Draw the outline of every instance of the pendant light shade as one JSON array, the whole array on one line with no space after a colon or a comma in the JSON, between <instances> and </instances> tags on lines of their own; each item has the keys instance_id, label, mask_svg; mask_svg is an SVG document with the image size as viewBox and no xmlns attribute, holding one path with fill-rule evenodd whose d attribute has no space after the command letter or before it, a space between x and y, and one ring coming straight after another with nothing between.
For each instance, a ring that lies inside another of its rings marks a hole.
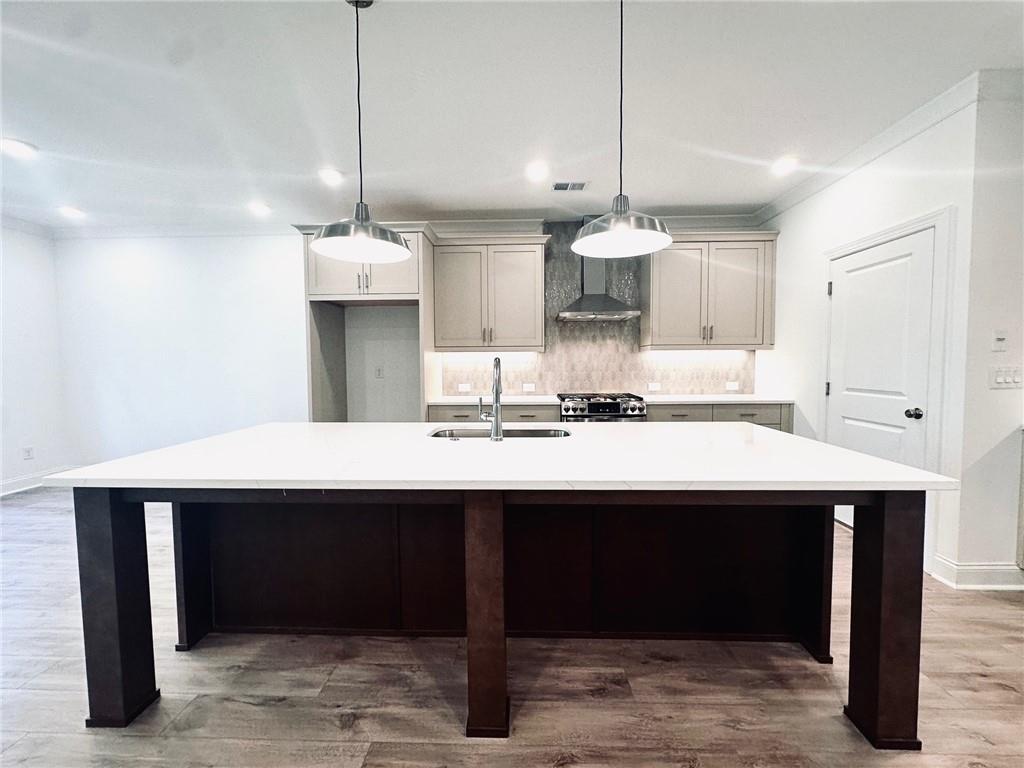
<instances>
[{"instance_id":1,"label":"pendant light shade","mask_svg":"<svg viewBox=\"0 0 1024 768\"><path fill-rule=\"evenodd\" d=\"M310 248L317 254L343 261L368 264L383 264L400 262L411 257L411 251L402 235L372 220L368 206L363 200L362 129L361 114L361 83L359 11L372 5L373 0L347 0L355 9L355 33L357 122L359 165L359 200L355 205L353 217L325 225L319 229L310 244Z\"/></svg>"},{"instance_id":2,"label":"pendant light shade","mask_svg":"<svg viewBox=\"0 0 1024 768\"><path fill-rule=\"evenodd\" d=\"M614 198L611 212L589 222L579 230L571 247L572 251L580 255L593 258L622 258L652 253L671 245L672 239L664 223L655 217L629 209L628 197L620 194Z\"/></svg>"},{"instance_id":3,"label":"pendant light shade","mask_svg":"<svg viewBox=\"0 0 1024 768\"><path fill-rule=\"evenodd\" d=\"M400 262L410 257L411 253L402 235L374 221L370 217L368 205L358 201L352 218L335 222L321 227L310 244L311 249L318 254L343 261L371 264L380 264Z\"/></svg>"},{"instance_id":4,"label":"pendant light shade","mask_svg":"<svg viewBox=\"0 0 1024 768\"><path fill-rule=\"evenodd\" d=\"M664 222L653 216L630 210L628 197L623 194L623 104L624 98L623 75L624 47L624 0L620 0L620 39L619 62L620 67L619 120L619 193L613 200L611 212L593 220L581 227L571 247L572 251L583 256L598 258L624 258L652 253L671 245L672 239Z\"/></svg>"}]
</instances>

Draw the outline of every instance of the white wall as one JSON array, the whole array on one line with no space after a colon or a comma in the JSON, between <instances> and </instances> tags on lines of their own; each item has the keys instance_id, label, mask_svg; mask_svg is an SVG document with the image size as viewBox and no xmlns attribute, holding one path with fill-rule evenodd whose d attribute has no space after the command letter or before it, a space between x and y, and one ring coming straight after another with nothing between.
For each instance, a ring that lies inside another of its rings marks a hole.
<instances>
[{"instance_id":1,"label":"white wall","mask_svg":"<svg viewBox=\"0 0 1024 768\"><path fill-rule=\"evenodd\" d=\"M69 425L81 450L80 461L94 462L269 421L306 419L306 367L302 240L299 233L279 236L114 238L70 240L57 242L58 315L63 353L62 379Z\"/></svg>"},{"instance_id":2,"label":"white wall","mask_svg":"<svg viewBox=\"0 0 1024 768\"><path fill-rule=\"evenodd\" d=\"M348 421L418 421L420 417L420 351L418 306L382 307L350 307L345 308L345 345L348 415ZM375 374L379 367L384 378L377 378Z\"/></svg>"},{"instance_id":3,"label":"white wall","mask_svg":"<svg viewBox=\"0 0 1024 768\"><path fill-rule=\"evenodd\" d=\"M967 572L982 580L993 576L985 567L1012 562L1019 483L1019 433L1016 449L1002 443L1005 436L1020 429L1020 394L993 395L985 380L991 355L982 353L994 327L1011 331L1020 346L1020 216L1019 179L976 175L976 164L1013 161L1011 134L1020 140L1020 114L977 100L978 85L975 100L927 125L920 116L936 113L935 105L924 107L916 119L923 128L879 156L768 220L764 225L778 230L776 346L756 355L756 381L759 390L793 392L797 402L795 432L820 439L824 433L827 295L826 251L942 209L951 207L954 216L950 300L943 378L932 384L943 388L940 472L963 478L963 491L931 495L926 543L926 569L955 582ZM1020 573L1003 570L1007 586L1018 582ZM987 113L998 114L991 128ZM961 510L961 493L968 501ZM1017 470L1009 466L1016 457Z\"/></svg>"},{"instance_id":4,"label":"white wall","mask_svg":"<svg viewBox=\"0 0 1024 768\"><path fill-rule=\"evenodd\" d=\"M1024 311L1020 300L1024 275L1024 223L1021 216L1024 205L1024 117L1020 78L1012 78L1013 91L984 87L978 109L966 371L964 441L959 535L956 548L958 562L1012 570L1016 559L1016 540L1020 490L1022 389L989 389L989 367L1021 365L1024 354ZM992 351L995 330L1008 334L1007 351Z\"/></svg>"},{"instance_id":5,"label":"white wall","mask_svg":"<svg viewBox=\"0 0 1024 768\"><path fill-rule=\"evenodd\" d=\"M2 290L0 301L0 352L2 415L2 487L4 492L34 485L40 476L76 463L77 458L68 436L61 394L61 376L57 318L57 298L53 243L43 230L4 219L0 244L0 283ZM21 450L32 447L35 459L23 460Z\"/></svg>"}]
</instances>

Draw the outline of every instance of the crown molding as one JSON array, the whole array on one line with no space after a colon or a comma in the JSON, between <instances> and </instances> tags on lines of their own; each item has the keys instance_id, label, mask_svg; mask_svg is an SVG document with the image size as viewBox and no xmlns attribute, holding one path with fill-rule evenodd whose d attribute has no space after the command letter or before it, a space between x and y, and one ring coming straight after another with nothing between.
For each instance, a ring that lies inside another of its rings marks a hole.
<instances>
[{"instance_id":1,"label":"crown molding","mask_svg":"<svg viewBox=\"0 0 1024 768\"><path fill-rule=\"evenodd\" d=\"M999 86L1007 81L1005 74L992 77L991 73L1008 72L1019 72L1019 70L986 70L972 74L951 88L917 109L870 140L829 166L821 167L814 175L777 197L754 214L756 226L760 226L913 138L979 100L980 84L987 81L995 92L999 92Z\"/></svg>"},{"instance_id":2,"label":"crown molding","mask_svg":"<svg viewBox=\"0 0 1024 768\"><path fill-rule=\"evenodd\" d=\"M55 233L53 229L44 225L7 215L3 215L0 219L0 224L3 228L10 229L49 240L55 239Z\"/></svg>"}]
</instances>

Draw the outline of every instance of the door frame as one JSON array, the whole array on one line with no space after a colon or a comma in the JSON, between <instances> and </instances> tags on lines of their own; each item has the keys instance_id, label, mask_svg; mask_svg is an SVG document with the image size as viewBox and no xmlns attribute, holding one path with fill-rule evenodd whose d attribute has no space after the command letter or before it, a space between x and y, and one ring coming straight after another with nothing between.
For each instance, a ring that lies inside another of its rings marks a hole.
<instances>
[{"instance_id":1,"label":"door frame","mask_svg":"<svg viewBox=\"0 0 1024 768\"><path fill-rule=\"evenodd\" d=\"M929 383L926 407L929 416L926 428L924 469L939 473L942 459L942 434L945 415L942 408L946 381L946 341L950 334L952 287L950 276L955 254L955 207L951 206L882 230L826 251L824 257L825 284L830 279L832 263L839 259L929 229L934 229L934 251L933 256L928 374ZM825 341L823 355L824 382L829 381L830 371L832 300L829 296L825 317ZM819 414L824 442L828 442L828 419L829 397L822 397Z\"/></svg>"}]
</instances>

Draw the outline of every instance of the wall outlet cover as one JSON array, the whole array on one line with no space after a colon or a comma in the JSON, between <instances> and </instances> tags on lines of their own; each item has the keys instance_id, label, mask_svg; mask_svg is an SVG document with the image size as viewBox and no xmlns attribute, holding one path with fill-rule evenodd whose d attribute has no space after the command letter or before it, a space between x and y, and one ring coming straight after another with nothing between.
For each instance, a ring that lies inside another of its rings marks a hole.
<instances>
[{"instance_id":1,"label":"wall outlet cover","mask_svg":"<svg viewBox=\"0 0 1024 768\"><path fill-rule=\"evenodd\" d=\"M738 391L740 387L739 382L735 381L727 381L725 385L726 391L733 392Z\"/></svg>"},{"instance_id":2,"label":"wall outlet cover","mask_svg":"<svg viewBox=\"0 0 1024 768\"><path fill-rule=\"evenodd\" d=\"M470 392L472 389L471 384L466 382L460 382L458 385L458 392Z\"/></svg>"},{"instance_id":3,"label":"wall outlet cover","mask_svg":"<svg viewBox=\"0 0 1024 768\"><path fill-rule=\"evenodd\" d=\"M647 386L648 390L652 392L661 390L661 384L658 382L649 382Z\"/></svg>"},{"instance_id":4,"label":"wall outlet cover","mask_svg":"<svg viewBox=\"0 0 1024 768\"><path fill-rule=\"evenodd\" d=\"M535 383L529 382L524 382L522 385L522 390L525 392L535 392L536 388Z\"/></svg>"},{"instance_id":5,"label":"wall outlet cover","mask_svg":"<svg viewBox=\"0 0 1024 768\"><path fill-rule=\"evenodd\" d=\"M22 449L22 460L34 460L34 447L26 447Z\"/></svg>"}]
</instances>

